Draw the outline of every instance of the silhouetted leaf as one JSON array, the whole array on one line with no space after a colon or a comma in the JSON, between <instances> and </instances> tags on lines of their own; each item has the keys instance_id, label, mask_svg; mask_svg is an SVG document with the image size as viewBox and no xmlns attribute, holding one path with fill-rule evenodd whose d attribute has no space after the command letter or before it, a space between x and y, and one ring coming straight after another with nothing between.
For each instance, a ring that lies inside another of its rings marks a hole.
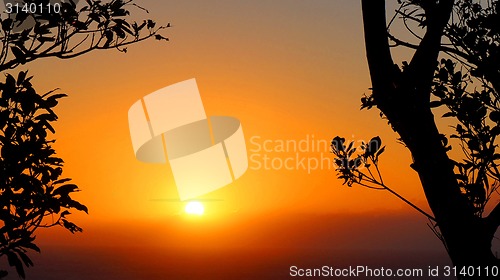
<instances>
[{"instance_id":1,"label":"silhouetted leaf","mask_svg":"<svg viewBox=\"0 0 500 280\"><path fill-rule=\"evenodd\" d=\"M373 155L380 149L382 142L380 137L378 136L374 137L368 142L366 153L368 155Z\"/></svg>"},{"instance_id":2,"label":"silhouetted leaf","mask_svg":"<svg viewBox=\"0 0 500 280\"><path fill-rule=\"evenodd\" d=\"M68 211L67 210L63 211L60 215L62 218L64 218L66 216L72 214Z\"/></svg>"},{"instance_id":3,"label":"silhouetted leaf","mask_svg":"<svg viewBox=\"0 0 500 280\"><path fill-rule=\"evenodd\" d=\"M67 97L67 94L56 94L49 96L45 101L45 105L49 107L50 108L55 107L58 103L58 101L57 100L64 97Z\"/></svg>"},{"instance_id":4,"label":"silhouetted leaf","mask_svg":"<svg viewBox=\"0 0 500 280\"><path fill-rule=\"evenodd\" d=\"M11 46L11 50L14 55L18 61L22 64L26 63L26 56L23 51L19 48L14 46Z\"/></svg>"},{"instance_id":5,"label":"silhouetted leaf","mask_svg":"<svg viewBox=\"0 0 500 280\"><path fill-rule=\"evenodd\" d=\"M337 136L332 140L331 145L331 146L334 152L337 152L344 151L345 147L344 148L345 139L338 136Z\"/></svg>"},{"instance_id":6,"label":"silhouetted leaf","mask_svg":"<svg viewBox=\"0 0 500 280\"><path fill-rule=\"evenodd\" d=\"M74 184L67 184L58 188L53 191L53 195L57 195L66 196L70 194L68 193L74 192L78 190L78 186Z\"/></svg>"},{"instance_id":7,"label":"silhouetted leaf","mask_svg":"<svg viewBox=\"0 0 500 280\"><path fill-rule=\"evenodd\" d=\"M3 31L10 31L12 29L13 21L11 18L8 18L2 21L2 27Z\"/></svg>"},{"instance_id":8,"label":"silhouetted leaf","mask_svg":"<svg viewBox=\"0 0 500 280\"><path fill-rule=\"evenodd\" d=\"M64 227L70 231L72 233L81 232L84 230L73 223L66 220L67 219L62 219L61 221Z\"/></svg>"},{"instance_id":9,"label":"silhouetted leaf","mask_svg":"<svg viewBox=\"0 0 500 280\"><path fill-rule=\"evenodd\" d=\"M19 71L17 82L17 86L19 86L23 84L27 74L27 71L21 71L20 73Z\"/></svg>"},{"instance_id":10,"label":"silhouetted leaf","mask_svg":"<svg viewBox=\"0 0 500 280\"><path fill-rule=\"evenodd\" d=\"M161 35L157 34L156 36L155 34L155 39L158 40L162 40L169 41L169 38L164 37Z\"/></svg>"},{"instance_id":11,"label":"silhouetted leaf","mask_svg":"<svg viewBox=\"0 0 500 280\"><path fill-rule=\"evenodd\" d=\"M37 37L37 39L38 41L43 43L48 42L52 42L56 41L56 38L52 37L40 36L41 37Z\"/></svg>"},{"instance_id":12,"label":"silhouetted leaf","mask_svg":"<svg viewBox=\"0 0 500 280\"><path fill-rule=\"evenodd\" d=\"M25 274L24 270L23 265L17 254L11 251L7 251L6 253L8 258L9 265L13 267L15 267L16 271L20 277L24 279L25 278Z\"/></svg>"},{"instance_id":13,"label":"silhouetted leaf","mask_svg":"<svg viewBox=\"0 0 500 280\"><path fill-rule=\"evenodd\" d=\"M101 19L99 15L100 14L94 13L90 13L88 16L88 17L96 22L101 23Z\"/></svg>"},{"instance_id":14,"label":"silhouetted leaf","mask_svg":"<svg viewBox=\"0 0 500 280\"><path fill-rule=\"evenodd\" d=\"M67 182L71 180L70 178L63 178L65 179L61 179L56 181L55 180L53 184L61 184Z\"/></svg>"},{"instance_id":15,"label":"silhouetted leaf","mask_svg":"<svg viewBox=\"0 0 500 280\"><path fill-rule=\"evenodd\" d=\"M492 111L489 116L491 120L497 123L500 123L500 112L498 111Z\"/></svg>"},{"instance_id":16,"label":"silhouetted leaf","mask_svg":"<svg viewBox=\"0 0 500 280\"><path fill-rule=\"evenodd\" d=\"M114 37L114 33L109 30L108 30L104 32L105 38L106 36L106 41L104 45L105 47L109 47L110 45L113 41Z\"/></svg>"},{"instance_id":17,"label":"silhouetted leaf","mask_svg":"<svg viewBox=\"0 0 500 280\"><path fill-rule=\"evenodd\" d=\"M29 243L23 243L22 246L26 248L31 249L37 252L40 252L41 251L39 247L33 243L31 242L27 242Z\"/></svg>"},{"instance_id":18,"label":"silhouetted leaf","mask_svg":"<svg viewBox=\"0 0 500 280\"><path fill-rule=\"evenodd\" d=\"M346 152L349 152L352 148L354 144L354 141L351 141L348 146L346 150Z\"/></svg>"},{"instance_id":19,"label":"silhouetted leaf","mask_svg":"<svg viewBox=\"0 0 500 280\"><path fill-rule=\"evenodd\" d=\"M433 108L439 107L439 106L443 105L443 102L441 101L431 101L430 103L430 107Z\"/></svg>"},{"instance_id":20,"label":"silhouetted leaf","mask_svg":"<svg viewBox=\"0 0 500 280\"><path fill-rule=\"evenodd\" d=\"M378 151L375 156L377 159L385 150L385 146L383 147L379 150Z\"/></svg>"},{"instance_id":21,"label":"silhouetted leaf","mask_svg":"<svg viewBox=\"0 0 500 280\"><path fill-rule=\"evenodd\" d=\"M55 129L52 126L48 121L42 119L41 121L40 119L40 124L43 124L45 128L52 132L53 133L55 133Z\"/></svg>"},{"instance_id":22,"label":"silhouetted leaf","mask_svg":"<svg viewBox=\"0 0 500 280\"><path fill-rule=\"evenodd\" d=\"M151 20L147 20L147 27L148 29L152 29L154 28L156 24L155 22Z\"/></svg>"},{"instance_id":23,"label":"silhouetted leaf","mask_svg":"<svg viewBox=\"0 0 500 280\"><path fill-rule=\"evenodd\" d=\"M29 257L23 252L18 250L17 253L18 254L25 265L27 267L33 266L33 263Z\"/></svg>"},{"instance_id":24,"label":"silhouetted leaf","mask_svg":"<svg viewBox=\"0 0 500 280\"><path fill-rule=\"evenodd\" d=\"M53 121L57 120L57 116L53 114L51 114L45 113L47 114L42 114L35 117L35 120L42 120L49 121Z\"/></svg>"},{"instance_id":25,"label":"silhouetted leaf","mask_svg":"<svg viewBox=\"0 0 500 280\"><path fill-rule=\"evenodd\" d=\"M80 211L84 211L87 215L88 213L88 208L84 205L76 201L73 200L68 203L68 206L72 207Z\"/></svg>"}]
</instances>

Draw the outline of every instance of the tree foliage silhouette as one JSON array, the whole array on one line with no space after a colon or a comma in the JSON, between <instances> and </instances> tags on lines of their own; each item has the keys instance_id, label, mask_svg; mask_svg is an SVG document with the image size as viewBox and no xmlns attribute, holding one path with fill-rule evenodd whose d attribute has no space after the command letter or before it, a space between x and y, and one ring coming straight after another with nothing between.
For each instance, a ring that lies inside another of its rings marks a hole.
<instances>
[{"instance_id":1,"label":"tree foliage silhouette","mask_svg":"<svg viewBox=\"0 0 500 280\"><path fill-rule=\"evenodd\" d=\"M73 0L61 1L61 9L60 13L46 11L32 14L21 11L1 21L0 44L0 71L13 68L39 58L54 57L65 59L73 58L91 51L101 49L116 49L123 52L127 51L127 46L153 37L158 40L169 40L157 32L169 26L157 26L155 21L148 19L141 22L133 22L128 18L130 14L128 9L132 7L145 10L130 0L113 0L109 2L104 2L97 0L85 0L86 4L79 10ZM50 0L25 0L21 3L42 3L42 7L46 7Z\"/></svg>"},{"instance_id":2,"label":"tree foliage silhouette","mask_svg":"<svg viewBox=\"0 0 500 280\"><path fill-rule=\"evenodd\" d=\"M51 123L57 120L57 116L53 109L58 103L58 99L67 95L50 92L40 96L33 88L31 84L31 77L26 77L26 72L20 72L17 81L12 75L7 75L6 83L0 83L0 171L0 218L4 225L0 229L0 255L6 255L10 265L15 267L19 275L24 278L23 264L27 267L34 265L26 254L28 249L40 251L34 243L34 231L40 227L51 227L57 225L63 226L73 233L83 230L66 219L70 209L88 212L87 207L72 199L69 195L79 190L76 185L68 183L69 178L60 178L62 173L63 160L55 156L55 150L51 147L55 140L49 140L50 133L56 133ZM52 219L43 219L50 216Z\"/></svg>"},{"instance_id":3,"label":"tree foliage silhouette","mask_svg":"<svg viewBox=\"0 0 500 280\"><path fill-rule=\"evenodd\" d=\"M66 95L52 91L42 95L37 93L31 83L32 77L27 77L27 72L20 72L16 78L6 73L6 81L0 85L0 256L6 256L10 266L14 267L20 277L25 278L24 268L34 265L27 253L31 251L41 252L35 242L35 231L39 228L61 226L73 233L83 230L67 219L71 210L88 212L87 207L71 198L71 194L79 191L78 186L69 182L70 178L62 178L63 159L56 157L52 145L55 141L50 136L56 132L51 124L58 119L53 107L58 104L58 100ZM20 6L34 4L46 10L28 13L20 8L17 14L8 14L6 18L0 19L0 71L8 70L40 58L54 57L68 59L99 49L116 49L122 52L127 52L127 46L150 38L169 41L158 32L171 25L157 26L153 20L147 19L137 22L130 20L130 8L149 12L132 1L116 0L105 2L94 0L86 0L82 8L78 8L74 0L60 1L61 9L59 13L49 11L47 5L54 1L44 0L23 0L18 2ZM0 279L7 275L7 271L0 271Z\"/></svg>"},{"instance_id":4,"label":"tree foliage silhouette","mask_svg":"<svg viewBox=\"0 0 500 280\"><path fill-rule=\"evenodd\" d=\"M500 5L498 0L488 1L457 0L425 1L412 0L398 1L400 5L391 21L386 20L385 0L362 0L362 6L366 51L372 84L372 93L368 96L363 96L361 108L377 107L383 116L400 136L399 140L410 151L413 162L410 167L417 172L433 215L426 213L399 195L386 185L379 170L379 157L384 150L378 136L358 147L354 147L339 136L332 140L332 152L337 156L335 161L339 176L349 187L355 184L371 188L388 190L428 217L436 234L443 242L457 271L461 272L463 267L474 266L500 265L491 248L495 233L500 224L500 203L496 204L490 212L486 213L486 206L500 186L499 159L497 139L500 133ZM440 117L455 120L454 133L448 136L440 132L434 118L433 110L438 107L446 113ZM415 50L410 62L403 61L398 67L393 61L390 48L401 46ZM400 19L413 38L401 39L390 33L390 28L396 18ZM463 153L463 159L452 160L448 154L452 147L459 148ZM484 274L458 274L459 278L485 278Z\"/></svg>"}]
</instances>

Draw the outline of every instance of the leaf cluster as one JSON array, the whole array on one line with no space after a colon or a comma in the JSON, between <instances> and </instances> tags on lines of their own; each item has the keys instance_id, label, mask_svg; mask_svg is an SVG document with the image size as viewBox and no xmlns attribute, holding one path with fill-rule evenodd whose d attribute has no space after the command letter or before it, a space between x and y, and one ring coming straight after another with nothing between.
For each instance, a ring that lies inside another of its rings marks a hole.
<instances>
[{"instance_id":1,"label":"leaf cluster","mask_svg":"<svg viewBox=\"0 0 500 280\"><path fill-rule=\"evenodd\" d=\"M66 219L72 209L89 213L87 207L71 198L71 194L78 191L78 186L69 183L70 178L62 178L63 159L57 157L52 145L56 141L50 139L50 135L56 132L51 124L59 118L53 110L58 103L59 99L66 96L52 91L42 95L38 94L32 86L31 81L32 77L28 77L26 72L20 72L17 79L10 75L6 75L6 81L0 84L0 240L0 256L6 255L10 265L15 267L19 275L24 278L24 266L29 267L34 264L26 254L28 250L41 251L34 243L35 238L34 233L35 229L42 227L62 226L73 233L83 230Z\"/></svg>"},{"instance_id":2,"label":"leaf cluster","mask_svg":"<svg viewBox=\"0 0 500 280\"><path fill-rule=\"evenodd\" d=\"M487 202L497 190L499 185L500 173L498 169L498 161L500 157L498 150L497 139L500 134L500 98L494 88L484 84L479 90L473 86L475 79L468 74L464 74L458 69L458 65L450 59L442 59L435 74L432 91L437 100L431 102L432 107L443 106L448 110L442 117L455 119L457 123L453 126L455 133L449 137L457 140L465 157L459 162L455 162L457 179L462 192L467 198L473 208L476 215L482 216Z\"/></svg>"},{"instance_id":3,"label":"leaf cluster","mask_svg":"<svg viewBox=\"0 0 500 280\"><path fill-rule=\"evenodd\" d=\"M362 141L359 147L354 147L354 141L347 143L345 138L337 136L331 141L331 151L335 156L334 162L339 179L344 179L343 185L347 184L347 186L351 187L356 184L370 189L387 191L419 212L428 218L431 222L435 221L435 218L410 201L406 199L384 183L379 165L379 158L385 150L385 146L382 146L382 139L378 136L374 137L367 143Z\"/></svg>"},{"instance_id":4,"label":"leaf cluster","mask_svg":"<svg viewBox=\"0 0 500 280\"><path fill-rule=\"evenodd\" d=\"M58 118L53 109L65 95L52 91L40 96L34 89L26 72L22 72L15 78L8 74L4 83L0 84L0 256L6 256L10 265L15 267L20 277L25 277L24 268L34 265L26 253L30 251L41 251L35 244L34 230L44 227L62 226L73 233L83 230L68 219L69 211L74 210L88 212L88 208L72 198L72 194L79 191L78 187L67 178L62 177L63 160L56 155L50 135L56 133L53 124ZM130 17L132 9L149 12L131 0L84 0L83 5L77 5L78 0L62 0L57 2L62 6L60 12L46 10L35 13L27 13L21 10L16 14L2 14L0 20L0 71L11 69L40 58L53 57L68 59L99 49L116 49L122 52L127 52L127 46L150 38L168 41L159 31L171 25L160 26L150 19L134 21ZM45 7L54 0L18 0L19 6L34 4ZM0 271L0 279L6 275L6 271Z\"/></svg>"},{"instance_id":5,"label":"leaf cluster","mask_svg":"<svg viewBox=\"0 0 500 280\"><path fill-rule=\"evenodd\" d=\"M498 162L500 155L497 150L497 139L500 133L500 1L456 0L451 18L445 27L443 35L445 39L440 49L445 55L437 65L432 85L432 97L429 104L431 108L444 107L447 112L441 116L456 121L453 126L455 133L449 137L457 139L464 156L461 160L454 161L456 176L462 192L470 203L471 208L475 215L482 216L487 203L498 190L500 175L498 168ZM410 23L417 24L418 28L425 29L427 25L433 1L406 0L398 2L402 4L395 14L401 18L408 32L416 38L421 39ZM418 46L401 40L390 34L389 38L398 45L416 49ZM442 135L444 148L451 150L447 137Z\"/></svg>"},{"instance_id":6,"label":"leaf cluster","mask_svg":"<svg viewBox=\"0 0 500 280\"><path fill-rule=\"evenodd\" d=\"M155 38L159 40L169 40L157 32L171 25L159 26L152 19L146 19L138 22L130 20L130 8L146 10L132 1L120 0L113 0L109 2L103 2L99 0L86 0L83 8L78 8L74 0L60 1L61 7L61 13L52 12L26 13L21 11L16 14L10 14L8 18L0 19L0 71L13 68L19 65L44 57L72 58L97 49L108 49L115 48L123 52L127 51L126 46L150 38ZM20 4L40 3L47 4L50 0L21 0Z\"/></svg>"},{"instance_id":7,"label":"leaf cluster","mask_svg":"<svg viewBox=\"0 0 500 280\"><path fill-rule=\"evenodd\" d=\"M343 184L347 184L350 188L354 184L358 184L373 188L373 186L364 185L365 183L374 184L381 186L383 182L379 172L378 163L379 156L385 151L385 146L381 147L382 141L378 136L371 139L368 143L362 142L359 147L354 147L355 142L352 141L347 144L345 138L337 136L331 141L331 151L336 157L334 161L338 175L338 178L344 180ZM374 166L380 178L375 177L371 170L372 165Z\"/></svg>"},{"instance_id":8,"label":"leaf cluster","mask_svg":"<svg viewBox=\"0 0 500 280\"><path fill-rule=\"evenodd\" d=\"M498 82L500 71L500 4L499 0L489 1L487 5L477 1L470 1L460 0L455 6L452 20L445 30L445 36L450 42L459 57L466 60L466 66L470 68L472 76L481 79ZM500 90L497 86L496 91Z\"/></svg>"}]
</instances>

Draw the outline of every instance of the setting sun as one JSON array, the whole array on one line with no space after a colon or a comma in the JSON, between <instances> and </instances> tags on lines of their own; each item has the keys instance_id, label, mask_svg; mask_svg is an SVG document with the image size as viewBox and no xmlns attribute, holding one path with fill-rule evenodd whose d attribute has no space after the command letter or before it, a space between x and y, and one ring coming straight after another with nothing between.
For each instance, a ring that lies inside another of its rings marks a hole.
<instances>
[{"instance_id":1,"label":"setting sun","mask_svg":"<svg viewBox=\"0 0 500 280\"><path fill-rule=\"evenodd\" d=\"M25 268L26 280L126 280L149 279L221 280L317 278L350 272L347 278L422 278L443 279L495 277L500 261L500 227L500 195L491 192L500 189L500 172L495 168L500 162L500 89L493 89L497 84L482 84L492 78L500 86L500 0L386 1L319 0L315 1L117 0L86 1L82 0L0 0L0 133L0 253L0 280L16 279L18 265ZM48 13L60 2L64 14ZM444 6L453 13L443 16L436 6ZM482 9L494 2L493 16ZM15 11L7 14L9 2Z\"/></svg>"},{"instance_id":2,"label":"setting sun","mask_svg":"<svg viewBox=\"0 0 500 280\"><path fill-rule=\"evenodd\" d=\"M185 211L187 214L196 215L202 215L204 212L204 207L202 203L197 201L190 201L192 202L187 203L185 207Z\"/></svg>"}]
</instances>

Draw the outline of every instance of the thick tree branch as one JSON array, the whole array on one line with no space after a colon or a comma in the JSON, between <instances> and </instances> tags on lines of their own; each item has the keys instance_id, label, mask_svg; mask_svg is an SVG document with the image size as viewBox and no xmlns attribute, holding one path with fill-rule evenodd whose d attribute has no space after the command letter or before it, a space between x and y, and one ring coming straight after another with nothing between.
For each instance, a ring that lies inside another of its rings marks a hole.
<instances>
[{"instance_id":1,"label":"thick tree branch","mask_svg":"<svg viewBox=\"0 0 500 280\"><path fill-rule=\"evenodd\" d=\"M425 11L425 33L418 46L409 45L416 50L408 66L404 67L403 73L398 73L391 57L388 32L386 26L385 2L381 0L362 0L364 26L367 55L373 88L372 101L365 99L364 106L369 107L374 103L385 114L393 129L400 135L401 140L410 151L413 159L412 167L418 174L425 194L453 263L458 267L462 266L498 264L498 259L491 253L491 242L494 232L500 223L500 206L497 206L487 219L490 225L476 215L468 197L464 195L454 170L455 164L450 159L430 106L431 87L438 62L439 54L444 49L441 42L456 0L424 1L406 1L413 5L417 5ZM349 178L347 173L339 178Z\"/></svg>"},{"instance_id":2,"label":"thick tree branch","mask_svg":"<svg viewBox=\"0 0 500 280\"><path fill-rule=\"evenodd\" d=\"M419 95L419 99L428 102L430 98L430 91L431 83L437 63L441 45L441 39L445 28L452 13L454 1L452 0L442 0L437 5L429 6L424 8L426 13L427 21L427 30L409 65L406 69L405 74L406 77L414 81L418 81L418 84L413 85L417 91L416 93Z\"/></svg>"},{"instance_id":3,"label":"thick tree branch","mask_svg":"<svg viewBox=\"0 0 500 280\"><path fill-rule=\"evenodd\" d=\"M373 94L376 99L388 94L387 89L391 88L394 80L393 76L394 66L393 60L390 51L389 43L387 35L386 19L385 0L362 0L362 10L365 38L366 53L373 89Z\"/></svg>"}]
</instances>

